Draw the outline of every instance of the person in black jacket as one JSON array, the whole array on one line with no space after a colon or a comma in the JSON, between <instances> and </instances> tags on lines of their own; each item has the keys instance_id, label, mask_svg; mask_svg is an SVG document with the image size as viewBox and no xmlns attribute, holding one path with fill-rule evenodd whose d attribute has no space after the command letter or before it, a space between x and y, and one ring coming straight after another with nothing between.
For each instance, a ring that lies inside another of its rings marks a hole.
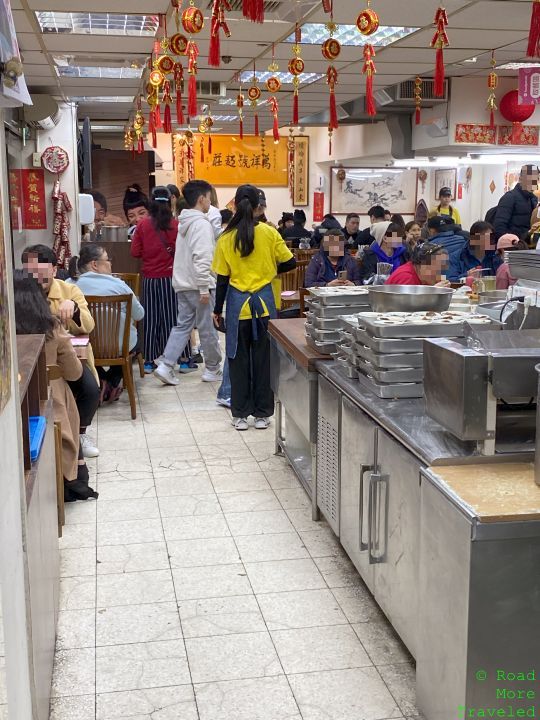
<instances>
[{"instance_id":1,"label":"person in black jacket","mask_svg":"<svg viewBox=\"0 0 540 720\"><path fill-rule=\"evenodd\" d=\"M540 172L537 166L526 165L521 168L520 181L513 190L506 192L499 201L495 218L495 240L507 233L514 234L521 238L528 234L531 224L531 216L538 203L538 198L533 194L538 188Z\"/></svg>"},{"instance_id":2,"label":"person in black jacket","mask_svg":"<svg viewBox=\"0 0 540 720\"><path fill-rule=\"evenodd\" d=\"M334 216L330 214L326 214L323 219L320 226L317 227L314 232L311 239L311 247L320 248L322 238L328 230L339 230L342 234L342 228L340 224Z\"/></svg>"},{"instance_id":3,"label":"person in black jacket","mask_svg":"<svg viewBox=\"0 0 540 720\"><path fill-rule=\"evenodd\" d=\"M300 209L295 209L293 215L294 224L283 231L282 235L285 240L292 240L294 248L298 246L300 240L305 239L308 243L311 238L311 233L304 227L307 219L304 211Z\"/></svg>"},{"instance_id":4,"label":"person in black jacket","mask_svg":"<svg viewBox=\"0 0 540 720\"><path fill-rule=\"evenodd\" d=\"M364 245L370 245L375 241L375 236L372 232L372 229L375 224L385 222L385 209L379 205L371 207L368 211L371 225L358 233L357 240L357 247Z\"/></svg>"}]
</instances>

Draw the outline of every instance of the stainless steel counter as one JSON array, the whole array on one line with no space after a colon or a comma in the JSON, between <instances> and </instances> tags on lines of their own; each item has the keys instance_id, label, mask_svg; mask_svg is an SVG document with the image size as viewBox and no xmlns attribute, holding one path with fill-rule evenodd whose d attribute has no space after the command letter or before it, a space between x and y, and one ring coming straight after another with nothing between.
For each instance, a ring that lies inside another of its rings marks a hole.
<instances>
[{"instance_id":1,"label":"stainless steel counter","mask_svg":"<svg viewBox=\"0 0 540 720\"><path fill-rule=\"evenodd\" d=\"M366 393L356 380L349 379L338 363L317 362L316 366L319 373L335 386L355 404L400 442L425 465L471 464L485 462L485 457L478 450L475 442L461 442L435 421L427 417L424 399L404 399L392 400L382 399L371 393ZM497 461L534 461L534 446L530 453L508 454L495 456Z\"/></svg>"}]
</instances>

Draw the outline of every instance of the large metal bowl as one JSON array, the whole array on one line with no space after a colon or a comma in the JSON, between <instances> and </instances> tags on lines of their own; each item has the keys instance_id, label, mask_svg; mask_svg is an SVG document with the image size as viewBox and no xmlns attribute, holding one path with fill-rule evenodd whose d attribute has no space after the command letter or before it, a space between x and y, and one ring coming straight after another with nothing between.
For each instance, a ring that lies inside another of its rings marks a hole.
<instances>
[{"instance_id":1,"label":"large metal bowl","mask_svg":"<svg viewBox=\"0 0 540 720\"><path fill-rule=\"evenodd\" d=\"M444 311L448 309L452 298L453 290L450 288L426 286L392 285L369 286L369 301L373 310L377 312L405 312L428 311Z\"/></svg>"}]
</instances>

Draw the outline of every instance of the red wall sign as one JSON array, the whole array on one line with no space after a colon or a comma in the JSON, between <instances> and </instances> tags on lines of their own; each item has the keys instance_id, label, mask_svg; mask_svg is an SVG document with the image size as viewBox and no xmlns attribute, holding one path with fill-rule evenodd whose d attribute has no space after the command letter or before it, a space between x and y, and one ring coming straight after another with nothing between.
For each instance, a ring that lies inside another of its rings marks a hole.
<instances>
[{"instance_id":1,"label":"red wall sign","mask_svg":"<svg viewBox=\"0 0 540 720\"><path fill-rule=\"evenodd\" d=\"M314 192L313 197L313 222L321 222L324 218L324 193L320 192Z\"/></svg>"},{"instance_id":2,"label":"red wall sign","mask_svg":"<svg viewBox=\"0 0 540 720\"><path fill-rule=\"evenodd\" d=\"M44 169L18 169L9 171L10 210L11 214L11 222L13 230L38 230L47 229L47 221L44 176Z\"/></svg>"}]
</instances>

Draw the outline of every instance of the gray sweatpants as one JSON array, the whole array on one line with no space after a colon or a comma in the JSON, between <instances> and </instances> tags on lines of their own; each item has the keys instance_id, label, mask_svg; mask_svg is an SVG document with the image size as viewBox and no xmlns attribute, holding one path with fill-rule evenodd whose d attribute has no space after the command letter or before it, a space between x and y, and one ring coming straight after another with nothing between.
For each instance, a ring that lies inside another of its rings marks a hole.
<instances>
[{"instance_id":1,"label":"gray sweatpants","mask_svg":"<svg viewBox=\"0 0 540 720\"><path fill-rule=\"evenodd\" d=\"M200 295L198 291L182 291L176 293L178 309L177 324L171 331L164 351L160 360L170 367L174 366L178 358L182 353L194 327L197 326L206 367L210 372L218 369L222 359L218 333L213 323L212 316L215 297L215 292L211 290L209 303L205 305L200 303Z\"/></svg>"}]
</instances>

